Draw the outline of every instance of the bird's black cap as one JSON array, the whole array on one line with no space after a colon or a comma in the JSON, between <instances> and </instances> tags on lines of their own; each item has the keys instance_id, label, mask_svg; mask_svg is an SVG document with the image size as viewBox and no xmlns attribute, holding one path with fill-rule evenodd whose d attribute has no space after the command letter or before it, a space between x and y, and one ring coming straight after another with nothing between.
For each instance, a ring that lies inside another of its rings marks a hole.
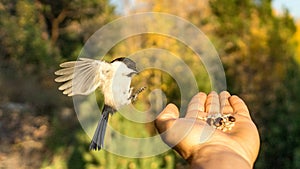
<instances>
[{"instance_id":1,"label":"bird's black cap","mask_svg":"<svg viewBox=\"0 0 300 169\"><path fill-rule=\"evenodd\" d=\"M124 63L127 67L137 72L138 72L136 65L136 63L132 60L128 58L122 57L118 58L117 58L111 61L111 63L116 62L114 61L119 61Z\"/></svg>"}]
</instances>

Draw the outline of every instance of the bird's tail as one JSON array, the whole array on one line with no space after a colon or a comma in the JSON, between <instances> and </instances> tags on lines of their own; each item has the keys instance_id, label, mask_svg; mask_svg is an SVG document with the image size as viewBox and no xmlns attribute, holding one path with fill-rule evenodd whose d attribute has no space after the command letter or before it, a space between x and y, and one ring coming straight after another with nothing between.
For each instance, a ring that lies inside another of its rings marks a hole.
<instances>
[{"instance_id":1,"label":"bird's tail","mask_svg":"<svg viewBox=\"0 0 300 169\"><path fill-rule=\"evenodd\" d=\"M89 148L91 150L99 150L103 147L105 132L106 132L106 128L109 116L109 113L114 113L115 111L114 109L109 106L105 105L104 106L101 117L100 121L99 121L95 132Z\"/></svg>"}]
</instances>

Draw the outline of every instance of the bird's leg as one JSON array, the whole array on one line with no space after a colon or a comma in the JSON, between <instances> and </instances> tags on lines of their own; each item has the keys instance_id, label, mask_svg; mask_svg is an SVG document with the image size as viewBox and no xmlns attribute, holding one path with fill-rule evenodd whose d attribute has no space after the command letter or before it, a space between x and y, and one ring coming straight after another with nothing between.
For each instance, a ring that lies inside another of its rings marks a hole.
<instances>
[{"instance_id":1,"label":"bird's leg","mask_svg":"<svg viewBox=\"0 0 300 169\"><path fill-rule=\"evenodd\" d=\"M130 102L135 102L139 94L147 88L145 87L141 87L140 89L134 92L134 94L132 94L128 99L132 101Z\"/></svg>"}]
</instances>

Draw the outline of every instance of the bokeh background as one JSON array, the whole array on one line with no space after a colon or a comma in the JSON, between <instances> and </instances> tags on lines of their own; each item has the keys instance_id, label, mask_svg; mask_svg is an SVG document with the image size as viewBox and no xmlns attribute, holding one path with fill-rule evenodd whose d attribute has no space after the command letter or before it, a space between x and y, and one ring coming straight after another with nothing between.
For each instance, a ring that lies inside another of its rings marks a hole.
<instances>
[{"instance_id":1,"label":"bokeh background","mask_svg":"<svg viewBox=\"0 0 300 169\"><path fill-rule=\"evenodd\" d=\"M171 150L160 155L146 158L128 158L115 155L105 151L97 152L90 152L88 148L90 140L79 124L73 108L72 99L62 95L57 89L58 85L54 81L54 73L60 62L77 59L83 45L93 33L104 25L121 16L148 11L170 13L184 18L194 24L208 36L217 50L224 66L227 80L228 89L231 93L240 95L247 103L254 121L258 127L261 139L261 149L255 165L255 169L276 168L285 169L300 168L300 74L299 70L300 58L300 28L299 15L291 12L277 1L267 0L187 0L183 1L137 0L114 1L104 0L0 0L0 169L12 168L27 169L37 168L48 169L84 169L103 168L107 169L136 168L150 169L161 168L171 169L187 168L187 163ZM159 35L148 34L131 37L117 44L103 59L109 60L121 54L127 56L139 50L151 47L165 49L177 55L190 66L199 85L199 90L207 92L211 90L211 85L206 71L197 56L187 47L175 39ZM154 89L162 89L165 93L168 102L173 102L180 106L180 92L175 80L166 73L154 69L142 72L143 78L138 77L133 81L149 87L135 105L142 110L149 106L148 92ZM120 114L116 114L110 120L110 124L122 133L135 137L144 137L155 135L156 131L152 123L142 124L136 124L123 118ZM99 92L97 99L101 108L103 98ZM287 5L294 12L297 5ZM180 71L180 66L174 67L174 71ZM145 57L144 62L150 62Z\"/></svg>"}]
</instances>

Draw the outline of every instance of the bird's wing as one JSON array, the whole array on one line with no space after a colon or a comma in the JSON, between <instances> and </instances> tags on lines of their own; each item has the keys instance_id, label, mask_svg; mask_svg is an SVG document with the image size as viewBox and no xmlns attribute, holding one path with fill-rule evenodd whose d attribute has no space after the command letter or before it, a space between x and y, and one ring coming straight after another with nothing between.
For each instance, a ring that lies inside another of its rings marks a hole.
<instances>
[{"instance_id":1,"label":"bird's wing","mask_svg":"<svg viewBox=\"0 0 300 169\"><path fill-rule=\"evenodd\" d=\"M63 69L61 69L55 72L55 74L59 76L54 80L57 82L63 82L64 84L59 87L59 90L63 90L63 94L69 95L67 96L80 95L87 95L91 93L96 90L96 88L104 84L107 77L108 76L110 76L111 72L111 64L108 63L103 61L85 58L81 58L77 61L72 61L63 63L59 66Z\"/></svg>"}]
</instances>

